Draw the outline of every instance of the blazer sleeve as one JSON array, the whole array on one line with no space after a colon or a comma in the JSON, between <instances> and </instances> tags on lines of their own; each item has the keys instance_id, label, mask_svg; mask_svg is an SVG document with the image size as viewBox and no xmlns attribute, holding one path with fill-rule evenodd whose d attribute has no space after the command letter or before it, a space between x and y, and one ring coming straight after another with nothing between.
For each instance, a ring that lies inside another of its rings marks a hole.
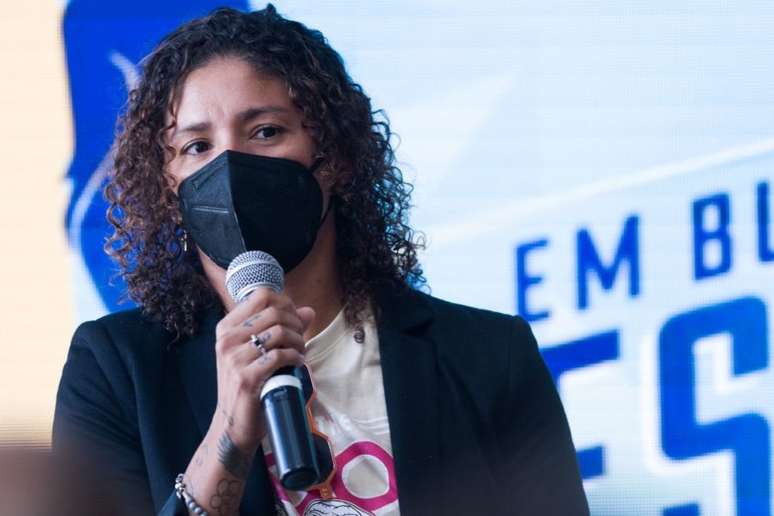
<instances>
[{"instance_id":1,"label":"blazer sleeve","mask_svg":"<svg viewBox=\"0 0 774 516\"><path fill-rule=\"evenodd\" d=\"M511 497L510 508L518 508L518 514L560 514L570 516L590 514L579 472L575 450L564 410L551 376L539 352L536 340L528 324L520 317L516 316L509 353L508 407L503 411L508 419L500 424L504 432L503 440L506 476Z\"/></svg>"},{"instance_id":2,"label":"blazer sleeve","mask_svg":"<svg viewBox=\"0 0 774 516\"><path fill-rule=\"evenodd\" d=\"M57 395L52 438L52 447L55 454L73 464L86 464L95 470L105 493L113 497L128 514L153 514L154 512L138 428L132 383L129 373L107 331L99 321L82 324L74 334L63 371Z\"/></svg>"}]
</instances>

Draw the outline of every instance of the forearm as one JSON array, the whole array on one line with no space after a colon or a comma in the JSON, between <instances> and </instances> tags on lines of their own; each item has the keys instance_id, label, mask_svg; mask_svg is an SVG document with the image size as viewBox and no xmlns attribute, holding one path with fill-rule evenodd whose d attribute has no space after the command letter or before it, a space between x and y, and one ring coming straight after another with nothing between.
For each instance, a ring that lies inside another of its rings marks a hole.
<instances>
[{"instance_id":1,"label":"forearm","mask_svg":"<svg viewBox=\"0 0 774 516\"><path fill-rule=\"evenodd\" d=\"M232 516L237 514L243 494L246 479L256 450L242 450L235 445L228 432L228 424L214 421L207 434L191 460L184 474L186 490L207 513L213 516Z\"/></svg>"}]
</instances>

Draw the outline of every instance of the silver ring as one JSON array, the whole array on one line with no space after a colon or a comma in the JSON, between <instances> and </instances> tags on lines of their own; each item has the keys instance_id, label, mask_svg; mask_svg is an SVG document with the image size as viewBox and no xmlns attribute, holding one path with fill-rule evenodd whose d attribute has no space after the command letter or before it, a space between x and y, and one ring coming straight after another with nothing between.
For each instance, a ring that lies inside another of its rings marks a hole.
<instances>
[{"instance_id":1,"label":"silver ring","mask_svg":"<svg viewBox=\"0 0 774 516\"><path fill-rule=\"evenodd\" d=\"M250 334L250 341L260 352L262 357L266 354L266 350L264 346L264 343L262 342L260 337L254 334Z\"/></svg>"}]
</instances>

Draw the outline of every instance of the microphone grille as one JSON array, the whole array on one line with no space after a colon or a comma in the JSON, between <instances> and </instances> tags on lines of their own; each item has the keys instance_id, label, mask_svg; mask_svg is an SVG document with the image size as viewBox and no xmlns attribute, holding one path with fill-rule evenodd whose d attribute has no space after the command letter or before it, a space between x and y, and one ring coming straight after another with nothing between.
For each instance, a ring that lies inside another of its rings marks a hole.
<instances>
[{"instance_id":1,"label":"microphone grille","mask_svg":"<svg viewBox=\"0 0 774 516\"><path fill-rule=\"evenodd\" d=\"M261 251L248 251L240 254L232 260L227 270L225 282L228 292L235 301L240 302L244 299L255 289L261 287L269 288L276 292L282 292L284 285L284 271L276 259L269 254Z\"/></svg>"}]
</instances>

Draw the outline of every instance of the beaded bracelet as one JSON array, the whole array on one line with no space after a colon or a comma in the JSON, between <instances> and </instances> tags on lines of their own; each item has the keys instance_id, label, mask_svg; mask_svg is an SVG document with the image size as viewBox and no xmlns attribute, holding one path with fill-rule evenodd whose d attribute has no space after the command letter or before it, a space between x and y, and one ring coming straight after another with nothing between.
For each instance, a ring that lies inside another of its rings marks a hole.
<instances>
[{"instance_id":1,"label":"beaded bracelet","mask_svg":"<svg viewBox=\"0 0 774 516\"><path fill-rule=\"evenodd\" d=\"M182 473L176 476L174 489L178 499L182 500L190 511L197 515L208 516L208 514L193 498L185 489L184 476Z\"/></svg>"}]
</instances>

